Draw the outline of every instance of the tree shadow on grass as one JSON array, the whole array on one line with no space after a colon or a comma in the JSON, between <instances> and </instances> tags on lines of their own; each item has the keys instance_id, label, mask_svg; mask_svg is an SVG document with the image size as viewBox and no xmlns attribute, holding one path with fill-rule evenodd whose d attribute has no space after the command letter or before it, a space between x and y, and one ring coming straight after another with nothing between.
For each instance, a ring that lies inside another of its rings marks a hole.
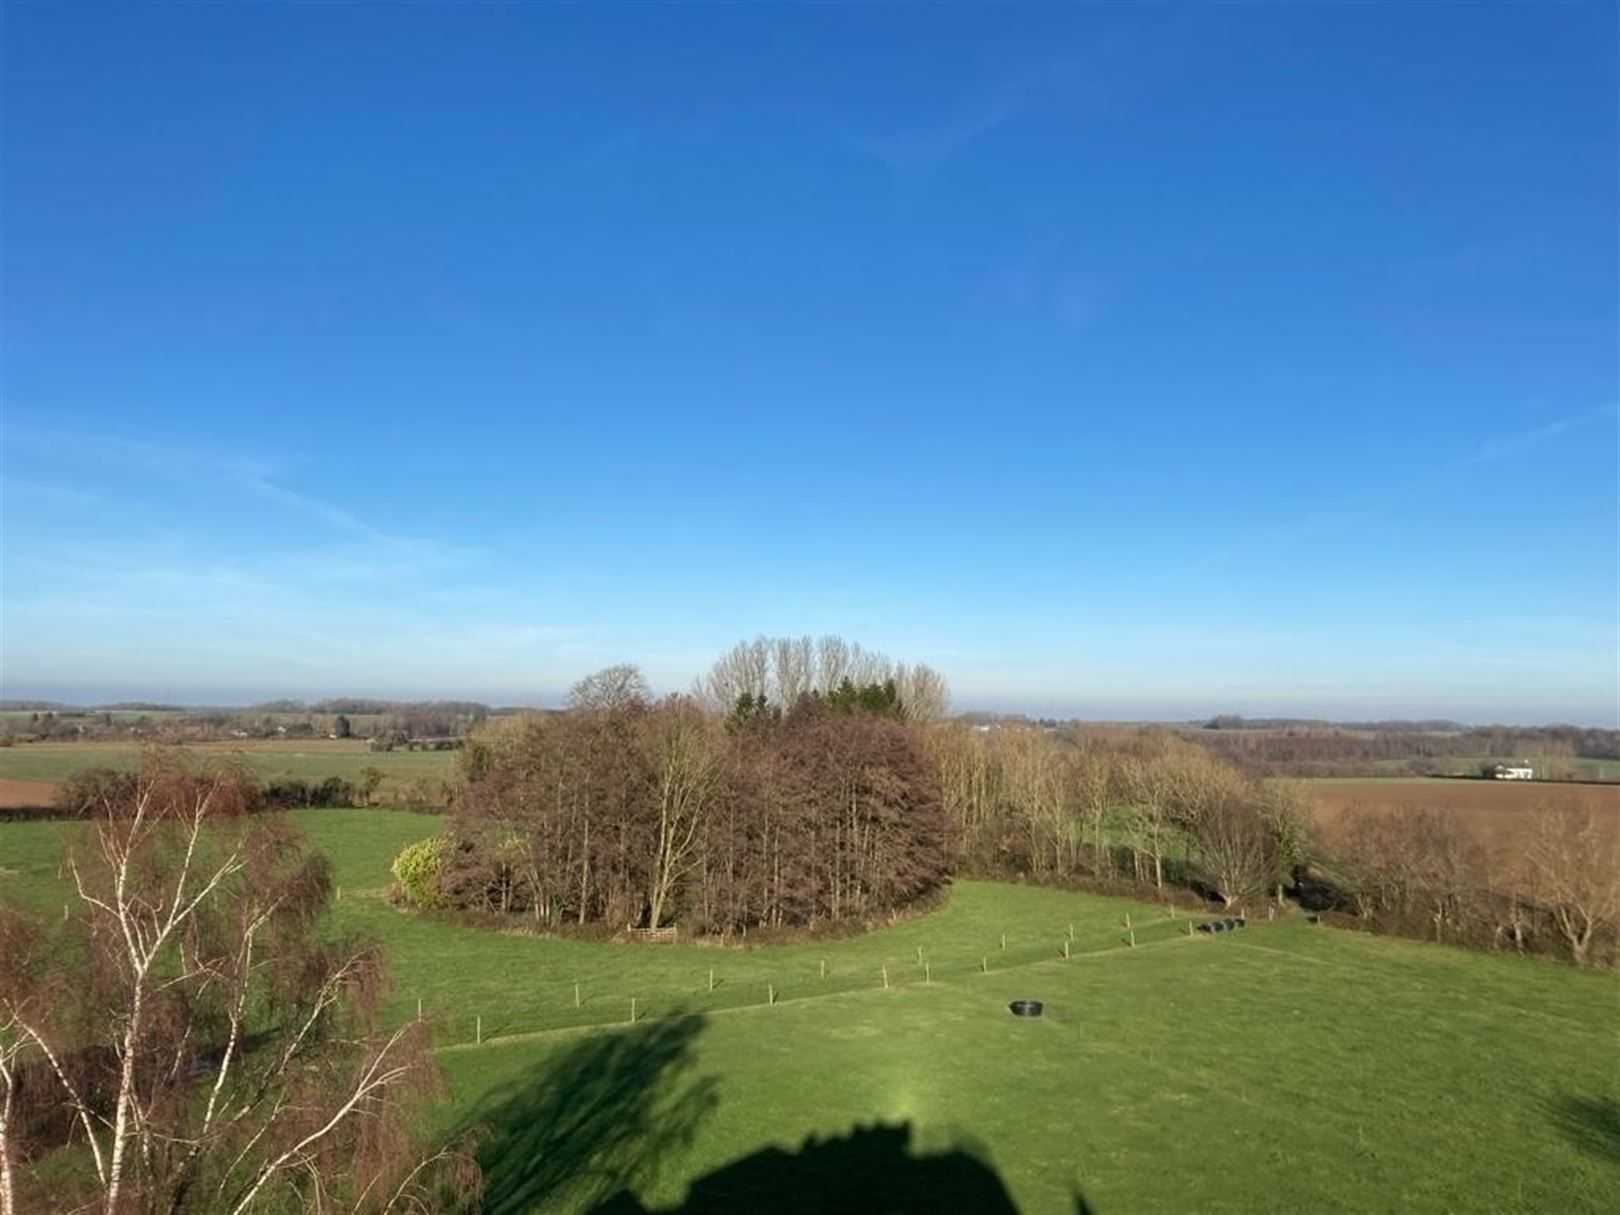
<instances>
[{"instance_id":1,"label":"tree shadow on grass","mask_svg":"<svg viewBox=\"0 0 1620 1215\"><path fill-rule=\"evenodd\" d=\"M1582 1150L1612 1164L1620 1165L1620 1102L1612 1098L1567 1095L1545 1103L1551 1119L1569 1140Z\"/></svg>"},{"instance_id":2,"label":"tree shadow on grass","mask_svg":"<svg viewBox=\"0 0 1620 1215\"><path fill-rule=\"evenodd\" d=\"M656 1215L816 1215L835 1211L847 1215L929 1215L948 1212L966 1215L1017 1215L1017 1209L996 1172L973 1150L962 1146L941 1153L913 1154L910 1123L853 1127L847 1135L825 1139L811 1137L793 1152L771 1146L693 1181L683 1205L657 1210ZM627 1190L596 1209L593 1215L655 1215ZM1091 1210L1077 1195L1076 1211Z\"/></svg>"},{"instance_id":3,"label":"tree shadow on grass","mask_svg":"<svg viewBox=\"0 0 1620 1215\"><path fill-rule=\"evenodd\" d=\"M647 1022L632 1029L594 1033L561 1050L490 1095L471 1116L483 1135L478 1154L484 1177L484 1211L496 1215L511 1215L558 1206L587 1208L608 1195L650 1181L663 1157L687 1143L717 1102L713 1077L691 1080L692 1044L706 1023L701 1016L687 1015Z\"/></svg>"}]
</instances>

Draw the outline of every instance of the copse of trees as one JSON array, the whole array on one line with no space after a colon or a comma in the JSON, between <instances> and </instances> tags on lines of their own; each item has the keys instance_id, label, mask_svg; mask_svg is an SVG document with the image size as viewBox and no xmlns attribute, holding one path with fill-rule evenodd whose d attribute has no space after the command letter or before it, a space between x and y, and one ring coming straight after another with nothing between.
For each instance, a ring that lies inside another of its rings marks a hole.
<instances>
[{"instance_id":1,"label":"copse of trees","mask_svg":"<svg viewBox=\"0 0 1620 1215\"><path fill-rule=\"evenodd\" d=\"M458 908L527 916L539 925L582 924L657 927L676 920L698 931L720 932L870 919L896 910L940 884L948 868L947 829L934 772L915 732L892 714L866 711L859 688L849 702L805 693L789 710L719 716L690 697L669 697L651 706L636 700L559 715L531 715L483 733L462 754L464 788L439 865L439 898ZM893 700L880 686L865 699Z\"/></svg>"}]
</instances>

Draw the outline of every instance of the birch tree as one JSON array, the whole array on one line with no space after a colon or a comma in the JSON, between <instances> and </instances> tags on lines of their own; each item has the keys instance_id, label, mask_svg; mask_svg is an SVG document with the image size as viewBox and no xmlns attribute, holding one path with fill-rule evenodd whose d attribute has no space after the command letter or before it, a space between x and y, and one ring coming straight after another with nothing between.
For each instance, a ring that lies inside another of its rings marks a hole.
<instances>
[{"instance_id":1,"label":"birch tree","mask_svg":"<svg viewBox=\"0 0 1620 1215\"><path fill-rule=\"evenodd\" d=\"M82 1145L91 1186L82 1196L51 1191L57 1207L110 1214L203 1211L242 1213L272 1205L376 1211L433 1205L452 1172L464 1196L475 1169L453 1153L422 1153L413 1139L411 1110L437 1082L420 1023L387 1026L380 1016L386 981L381 954L373 945L326 939L320 927L331 889L325 860L305 850L295 828L280 816L251 814L251 783L234 773L202 774L162 759L150 760L125 797L107 797L66 860L78 910L54 931L8 916L6 973L0 981L0 1213L19 1212L18 1146L30 1133L14 1098L25 1086L45 1084L72 1120L70 1142Z\"/></svg>"}]
</instances>

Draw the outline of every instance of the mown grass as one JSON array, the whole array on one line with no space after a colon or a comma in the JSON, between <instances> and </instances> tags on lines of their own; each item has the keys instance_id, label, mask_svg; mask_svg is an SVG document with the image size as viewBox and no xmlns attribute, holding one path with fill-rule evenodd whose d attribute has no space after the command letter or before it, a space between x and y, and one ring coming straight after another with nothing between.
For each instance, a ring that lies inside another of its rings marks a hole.
<instances>
[{"instance_id":1,"label":"mown grass","mask_svg":"<svg viewBox=\"0 0 1620 1215\"><path fill-rule=\"evenodd\" d=\"M579 942L506 935L400 913L381 898L392 853L438 826L429 817L360 810L300 812L299 821L335 864L337 924L381 937L390 949L397 1015L423 1008L441 1018L449 1097L433 1119L443 1129L490 1119L491 1211L585 1210L626 1182L650 1205L678 1204L693 1180L720 1173L744 1188L731 1210L860 1209L822 1194L839 1170L801 1168L825 1149L803 1143L882 1123L910 1128L909 1162L872 1155L872 1179L907 1164L912 1185L951 1150L982 1161L1023 1212L1606 1211L1620 1183L1620 1142L1609 1121L1620 1107L1620 979L1556 965L1338 932L1289 917L1222 938L1189 937L1158 908L1080 894L964 880L938 912L851 940L745 950ZM0 824L1 889L59 902L52 847L64 824ZM1048 1015L1031 1023L1008 1016L1006 1002L1025 995L1046 1001ZM541 1184L546 1169L566 1165L574 1185ZM491 1041L470 1045L474 1015ZM1132 949L1122 926L1127 912L1138 932ZM642 1022L625 1028L632 995ZM1060 957L1073 923L1072 959Z\"/></svg>"}]
</instances>

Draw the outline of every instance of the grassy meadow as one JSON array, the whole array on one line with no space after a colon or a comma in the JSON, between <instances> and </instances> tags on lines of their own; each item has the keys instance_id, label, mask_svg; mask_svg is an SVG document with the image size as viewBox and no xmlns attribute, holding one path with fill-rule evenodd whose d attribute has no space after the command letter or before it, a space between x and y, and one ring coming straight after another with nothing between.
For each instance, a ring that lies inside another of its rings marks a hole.
<instances>
[{"instance_id":1,"label":"grassy meadow","mask_svg":"<svg viewBox=\"0 0 1620 1215\"><path fill-rule=\"evenodd\" d=\"M483 930L400 913L383 900L393 852L438 827L433 817L374 810L315 810L296 815L341 883L336 926L381 937L390 949L396 1015L422 1009L439 1020L448 1094L433 1118L444 1129L482 1122L490 1212L682 1209L697 1211L916 1209L1055 1212L1607 1210L1620 1183L1620 977L1321 928L1290 916L1211 940L1146 904L1029 887L961 881L938 911L850 940L757 948L586 943ZM62 903L57 856L71 823L0 823L0 894L48 911ZM1024 1022L1005 1011L1017 996L1045 1000L1047 1016Z\"/></svg>"},{"instance_id":2,"label":"grassy meadow","mask_svg":"<svg viewBox=\"0 0 1620 1215\"><path fill-rule=\"evenodd\" d=\"M182 744L183 753L214 760L239 757L264 780L297 779L316 781L334 776L353 781L369 766L385 773L385 786L405 786L418 779L440 780L450 776L456 753L445 751L371 751L362 739L276 739ZM59 782L84 769L98 767L133 769L139 762L143 747L134 742L52 742L22 743L0 749L0 781Z\"/></svg>"}]
</instances>

